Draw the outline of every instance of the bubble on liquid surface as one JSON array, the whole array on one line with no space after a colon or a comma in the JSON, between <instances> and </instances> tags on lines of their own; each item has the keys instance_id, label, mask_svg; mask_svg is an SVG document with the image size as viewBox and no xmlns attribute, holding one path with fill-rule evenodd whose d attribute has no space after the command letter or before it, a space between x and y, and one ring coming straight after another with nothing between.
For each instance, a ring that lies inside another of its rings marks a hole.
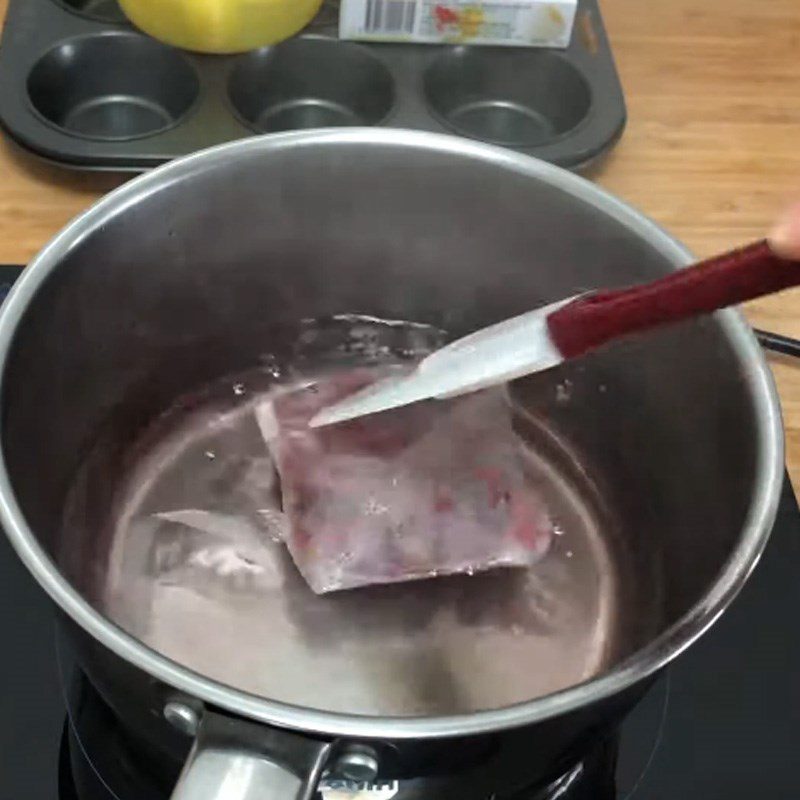
<instances>
[{"instance_id":1,"label":"bubble on liquid surface","mask_svg":"<svg viewBox=\"0 0 800 800\"><path fill-rule=\"evenodd\" d=\"M283 370L275 355L271 354L265 354L260 359L263 365L263 371L271 377L277 380L283 376Z\"/></svg>"},{"instance_id":2,"label":"bubble on liquid surface","mask_svg":"<svg viewBox=\"0 0 800 800\"><path fill-rule=\"evenodd\" d=\"M573 392L573 385L572 381L568 379L565 379L556 385L556 401L560 403L565 403L571 400Z\"/></svg>"}]
</instances>

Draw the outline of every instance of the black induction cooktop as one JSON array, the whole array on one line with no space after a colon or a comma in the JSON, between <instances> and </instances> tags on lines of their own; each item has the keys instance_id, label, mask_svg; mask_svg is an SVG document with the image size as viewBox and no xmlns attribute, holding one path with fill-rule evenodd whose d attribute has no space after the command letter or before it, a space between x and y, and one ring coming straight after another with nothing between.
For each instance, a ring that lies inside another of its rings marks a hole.
<instances>
[{"instance_id":1,"label":"black induction cooktop","mask_svg":"<svg viewBox=\"0 0 800 800\"><path fill-rule=\"evenodd\" d=\"M787 480L773 534L764 557L739 598L711 631L668 670L624 724L618 736L606 737L584 761L550 787L539 787L520 800L791 800L800 798L800 771L795 767L800 739L800 511ZM77 718L75 702L83 704L80 716L96 725L113 724L80 674L66 674L63 656L58 662L54 616L48 601L16 558L4 536L0 535L0 639L5 649L0 658L0 800L163 800L163 796L145 784L127 784L123 793L109 776L115 759L113 752L87 753L84 734L68 721L66 707L70 703L73 721ZM424 796L412 786L393 785L362 796L401 800ZM16 268L0 266L0 297L20 272Z\"/></svg>"}]
</instances>

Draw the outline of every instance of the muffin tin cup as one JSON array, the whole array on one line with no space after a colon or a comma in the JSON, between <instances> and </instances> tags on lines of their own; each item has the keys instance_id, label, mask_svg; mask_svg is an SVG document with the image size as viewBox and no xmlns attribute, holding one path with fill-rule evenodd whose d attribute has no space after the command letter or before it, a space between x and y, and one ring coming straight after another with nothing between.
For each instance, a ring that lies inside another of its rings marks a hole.
<instances>
[{"instance_id":1,"label":"muffin tin cup","mask_svg":"<svg viewBox=\"0 0 800 800\"><path fill-rule=\"evenodd\" d=\"M610 149L623 130L626 116L623 94L595 0L581 0L573 42L565 51L523 48L354 43L338 40L330 6L304 34L275 46L236 56L205 56L177 51L140 33L125 22L114 0L10 0L0 52L0 121L10 136L25 148L51 161L86 169L142 170L212 145L251 135L316 127L376 125L456 134L517 150L575 170L585 170Z\"/></svg>"},{"instance_id":2,"label":"muffin tin cup","mask_svg":"<svg viewBox=\"0 0 800 800\"><path fill-rule=\"evenodd\" d=\"M228 81L228 96L240 119L257 132L267 133L319 127L370 126L378 125L388 114L396 103L392 74L381 61L360 45L318 37L302 37L277 46L251 52L238 59Z\"/></svg>"},{"instance_id":3,"label":"muffin tin cup","mask_svg":"<svg viewBox=\"0 0 800 800\"><path fill-rule=\"evenodd\" d=\"M196 72L178 52L155 41L133 33L121 32L106 32L68 39L56 45L38 60L30 72L26 87L29 101L39 115L64 134L102 141L122 141L157 134L179 123L187 114L199 96L199 80Z\"/></svg>"},{"instance_id":4,"label":"muffin tin cup","mask_svg":"<svg viewBox=\"0 0 800 800\"><path fill-rule=\"evenodd\" d=\"M444 53L432 62L423 76L424 93L429 107L446 125L462 135L510 147L535 147L551 143L578 127L588 117L592 100L590 87L580 71L567 60L556 53L540 50L506 50L499 52L488 52L478 48L461 48ZM521 75L529 76L528 80L520 80Z\"/></svg>"}]
</instances>

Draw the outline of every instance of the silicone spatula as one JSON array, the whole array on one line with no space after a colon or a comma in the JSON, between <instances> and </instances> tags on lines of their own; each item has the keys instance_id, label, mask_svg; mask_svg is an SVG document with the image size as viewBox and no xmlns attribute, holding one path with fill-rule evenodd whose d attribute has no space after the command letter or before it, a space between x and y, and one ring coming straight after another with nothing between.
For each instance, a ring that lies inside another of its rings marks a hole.
<instances>
[{"instance_id":1,"label":"silicone spatula","mask_svg":"<svg viewBox=\"0 0 800 800\"><path fill-rule=\"evenodd\" d=\"M619 338L706 313L800 284L800 262L785 259L775 254L766 240L700 262L645 284L621 289L589 292L554 303L478 331L448 345L421 361L410 374L379 381L323 410L311 420L311 427L325 426L424 400L457 396L546 369L582 355Z\"/></svg>"}]
</instances>

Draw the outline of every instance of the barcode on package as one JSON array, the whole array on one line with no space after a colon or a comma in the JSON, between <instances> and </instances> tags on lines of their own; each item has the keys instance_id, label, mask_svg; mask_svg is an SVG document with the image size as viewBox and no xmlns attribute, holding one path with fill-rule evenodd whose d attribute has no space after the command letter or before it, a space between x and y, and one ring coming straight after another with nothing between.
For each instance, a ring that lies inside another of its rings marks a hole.
<instances>
[{"instance_id":1,"label":"barcode on package","mask_svg":"<svg viewBox=\"0 0 800 800\"><path fill-rule=\"evenodd\" d=\"M364 24L364 33L401 34L413 35L415 29L417 0L366 0L366 8Z\"/></svg>"}]
</instances>

